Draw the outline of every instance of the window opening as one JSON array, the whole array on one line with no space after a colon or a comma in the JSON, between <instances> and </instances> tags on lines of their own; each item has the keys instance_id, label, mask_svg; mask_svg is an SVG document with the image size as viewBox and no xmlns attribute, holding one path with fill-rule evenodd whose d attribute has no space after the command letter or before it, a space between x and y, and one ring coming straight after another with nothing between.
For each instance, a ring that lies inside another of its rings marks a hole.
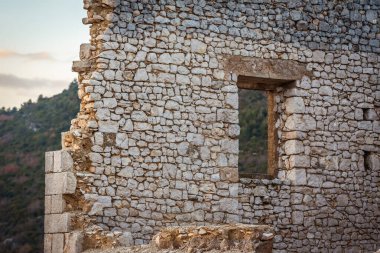
<instances>
[{"instance_id":1,"label":"window opening","mask_svg":"<svg viewBox=\"0 0 380 253\"><path fill-rule=\"evenodd\" d=\"M239 122L240 126L239 147L239 162L238 164L240 177L247 178L273 178L277 169L277 137L275 125L276 120L275 105L274 97L276 88L280 86L287 88L294 87L295 81L260 78L244 76L238 76L239 98Z\"/></svg>"},{"instance_id":2,"label":"window opening","mask_svg":"<svg viewBox=\"0 0 380 253\"><path fill-rule=\"evenodd\" d=\"M239 89L239 122L240 126L239 147L239 171L241 175L259 174L264 175L268 174L268 116L268 101L266 91L258 90Z\"/></svg>"}]
</instances>

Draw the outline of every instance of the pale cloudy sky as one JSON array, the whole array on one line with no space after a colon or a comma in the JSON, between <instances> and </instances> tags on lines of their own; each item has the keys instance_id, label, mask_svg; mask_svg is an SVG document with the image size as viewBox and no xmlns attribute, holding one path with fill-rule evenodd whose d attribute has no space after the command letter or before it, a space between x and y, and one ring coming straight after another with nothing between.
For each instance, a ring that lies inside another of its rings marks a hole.
<instances>
[{"instance_id":1,"label":"pale cloudy sky","mask_svg":"<svg viewBox=\"0 0 380 253\"><path fill-rule=\"evenodd\" d=\"M80 44L89 42L89 27L82 24L82 19L86 14L82 0L0 0L0 106L11 107L20 105L30 99L35 101L39 94L50 96L58 93L65 89L73 79L77 77L76 73L71 72L72 61L78 59L79 49Z\"/></svg>"}]
</instances>

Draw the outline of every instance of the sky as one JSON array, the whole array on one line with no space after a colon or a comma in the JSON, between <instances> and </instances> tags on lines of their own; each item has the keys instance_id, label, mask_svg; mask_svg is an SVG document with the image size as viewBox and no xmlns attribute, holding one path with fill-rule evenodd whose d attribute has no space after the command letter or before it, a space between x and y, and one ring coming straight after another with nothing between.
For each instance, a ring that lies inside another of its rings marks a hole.
<instances>
[{"instance_id":1,"label":"sky","mask_svg":"<svg viewBox=\"0 0 380 253\"><path fill-rule=\"evenodd\" d=\"M30 99L35 102L39 95L50 96L57 94L69 86L70 82L76 78L77 74L71 71L72 61L79 59L79 50L80 44L89 42L89 27L82 24L82 20L86 15L82 0L0 0L0 107L17 107Z\"/></svg>"}]
</instances>

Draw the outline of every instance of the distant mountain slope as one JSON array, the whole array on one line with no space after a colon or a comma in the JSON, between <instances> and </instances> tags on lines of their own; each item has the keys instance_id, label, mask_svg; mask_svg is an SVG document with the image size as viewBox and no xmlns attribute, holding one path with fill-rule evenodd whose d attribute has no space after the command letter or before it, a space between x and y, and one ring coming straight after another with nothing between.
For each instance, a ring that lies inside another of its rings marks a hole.
<instances>
[{"instance_id":1,"label":"distant mountain slope","mask_svg":"<svg viewBox=\"0 0 380 253\"><path fill-rule=\"evenodd\" d=\"M80 101L77 96L77 84L75 80L70 85L68 90L50 98L39 97L37 103L28 102L23 104L19 110L13 109L0 109L0 248L2 253L28 253L43 252L43 220L44 198L44 154L47 150L60 150L60 133L69 130L70 122L79 110Z\"/></svg>"},{"instance_id":2,"label":"distant mountain slope","mask_svg":"<svg viewBox=\"0 0 380 253\"><path fill-rule=\"evenodd\" d=\"M265 91L255 90L249 90L239 89L239 122L241 129L239 140L239 172L246 174L267 174L267 169L268 129L267 114L268 116L267 99Z\"/></svg>"}]
</instances>

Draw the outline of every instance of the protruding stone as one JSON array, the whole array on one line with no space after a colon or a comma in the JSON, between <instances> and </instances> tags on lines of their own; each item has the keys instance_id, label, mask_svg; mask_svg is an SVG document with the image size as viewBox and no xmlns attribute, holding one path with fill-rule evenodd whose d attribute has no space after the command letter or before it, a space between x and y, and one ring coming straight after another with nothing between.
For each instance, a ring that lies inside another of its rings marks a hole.
<instances>
[{"instance_id":1,"label":"protruding stone","mask_svg":"<svg viewBox=\"0 0 380 253\"><path fill-rule=\"evenodd\" d=\"M72 70L73 72L77 72L80 73L89 71L91 68L91 63L88 61L74 61L72 66Z\"/></svg>"}]
</instances>

